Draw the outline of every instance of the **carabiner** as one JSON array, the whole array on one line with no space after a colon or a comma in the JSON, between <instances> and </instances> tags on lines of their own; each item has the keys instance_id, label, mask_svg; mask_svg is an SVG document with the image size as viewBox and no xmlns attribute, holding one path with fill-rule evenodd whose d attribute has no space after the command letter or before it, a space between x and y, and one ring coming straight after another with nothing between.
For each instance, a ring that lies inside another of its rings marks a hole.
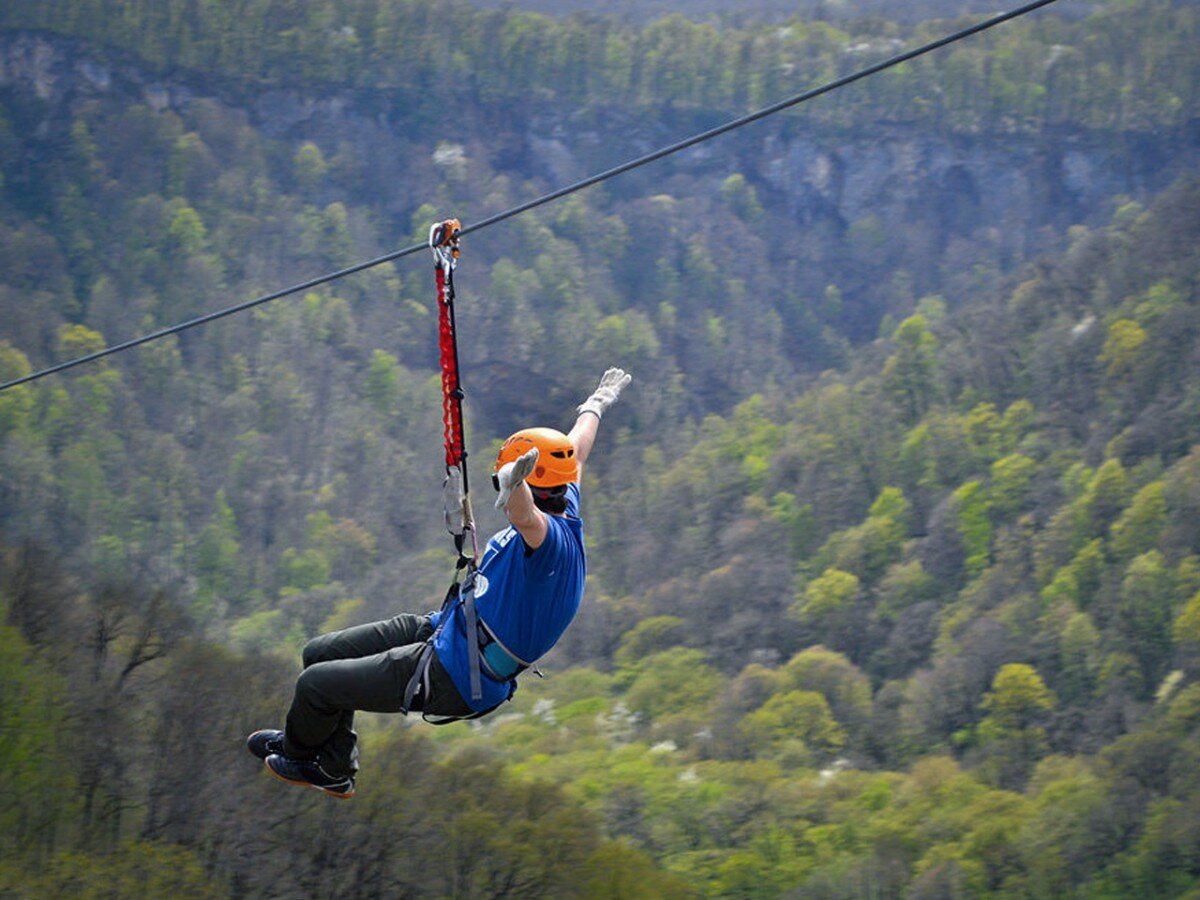
<instances>
[{"instance_id":1,"label":"carabiner","mask_svg":"<svg viewBox=\"0 0 1200 900\"><path fill-rule=\"evenodd\" d=\"M435 264L442 268L451 269L459 257L459 237L461 226L459 219L448 219L442 222L433 224L430 229L429 236L429 246L435 257Z\"/></svg>"}]
</instances>

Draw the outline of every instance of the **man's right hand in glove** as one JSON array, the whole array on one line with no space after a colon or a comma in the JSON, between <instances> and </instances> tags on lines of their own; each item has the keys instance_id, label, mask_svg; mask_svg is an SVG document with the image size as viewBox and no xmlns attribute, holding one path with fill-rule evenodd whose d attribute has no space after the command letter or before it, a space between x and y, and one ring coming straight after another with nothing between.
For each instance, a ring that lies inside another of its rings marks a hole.
<instances>
[{"instance_id":1,"label":"man's right hand in glove","mask_svg":"<svg viewBox=\"0 0 1200 900\"><path fill-rule=\"evenodd\" d=\"M515 488L522 483L532 472L540 454L536 447L531 449L517 459L502 466L496 474L499 486L499 495L495 503L497 509L505 509Z\"/></svg>"}]
</instances>

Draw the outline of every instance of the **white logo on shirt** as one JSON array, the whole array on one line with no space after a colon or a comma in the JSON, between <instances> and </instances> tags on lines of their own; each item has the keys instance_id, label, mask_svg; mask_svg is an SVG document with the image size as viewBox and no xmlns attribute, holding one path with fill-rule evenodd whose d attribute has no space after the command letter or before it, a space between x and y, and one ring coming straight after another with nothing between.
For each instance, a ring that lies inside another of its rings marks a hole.
<instances>
[{"instance_id":1,"label":"white logo on shirt","mask_svg":"<svg viewBox=\"0 0 1200 900\"><path fill-rule=\"evenodd\" d=\"M475 579L474 596L477 598L482 596L487 592L489 585L488 579L481 573L476 573Z\"/></svg>"}]
</instances>

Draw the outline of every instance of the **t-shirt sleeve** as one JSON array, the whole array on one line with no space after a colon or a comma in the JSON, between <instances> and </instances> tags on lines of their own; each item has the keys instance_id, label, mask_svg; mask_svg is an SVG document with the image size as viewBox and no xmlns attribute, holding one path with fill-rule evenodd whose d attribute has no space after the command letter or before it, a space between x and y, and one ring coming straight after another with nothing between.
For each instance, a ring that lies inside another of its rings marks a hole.
<instances>
[{"instance_id":1,"label":"t-shirt sleeve","mask_svg":"<svg viewBox=\"0 0 1200 900\"><path fill-rule=\"evenodd\" d=\"M540 546L526 556L526 563L529 571L535 572L545 568L553 568L556 562L563 554L566 542L570 539L565 522L558 516L548 516L548 527L546 537Z\"/></svg>"},{"instance_id":2,"label":"t-shirt sleeve","mask_svg":"<svg viewBox=\"0 0 1200 900\"><path fill-rule=\"evenodd\" d=\"M579 517L581 498L580 490L578 482L568 483L566 497L567 499L566 512L569 516Z\"/></svg>"}]
</instances>

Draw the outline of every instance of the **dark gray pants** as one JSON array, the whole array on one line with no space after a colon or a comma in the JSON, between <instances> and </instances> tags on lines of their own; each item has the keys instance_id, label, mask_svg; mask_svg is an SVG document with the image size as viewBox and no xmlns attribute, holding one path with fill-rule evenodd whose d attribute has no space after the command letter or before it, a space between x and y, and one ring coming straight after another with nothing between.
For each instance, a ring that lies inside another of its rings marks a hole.
<instances>
[{"instance_id":1,"label":"dark gray pants","mask_svg":"<svg viewBox=\"0 0 1200 900\"><path fill-rule=\"evenodd\" d=\"M354 711L401 712L405 689L417 665L424 643L434 633L427 616L402 614L390 619L354 627L313 638L303 650L304 671L299 676L285 728L284 753L292 758L317 759L325 771L332 776L355 775L359 765L353 721ZM442 716L466 716L472 712L457 690L450 677L435 656L430 667L428 696L416 696L412 709Z\"/></svg>"}]
</instances>

